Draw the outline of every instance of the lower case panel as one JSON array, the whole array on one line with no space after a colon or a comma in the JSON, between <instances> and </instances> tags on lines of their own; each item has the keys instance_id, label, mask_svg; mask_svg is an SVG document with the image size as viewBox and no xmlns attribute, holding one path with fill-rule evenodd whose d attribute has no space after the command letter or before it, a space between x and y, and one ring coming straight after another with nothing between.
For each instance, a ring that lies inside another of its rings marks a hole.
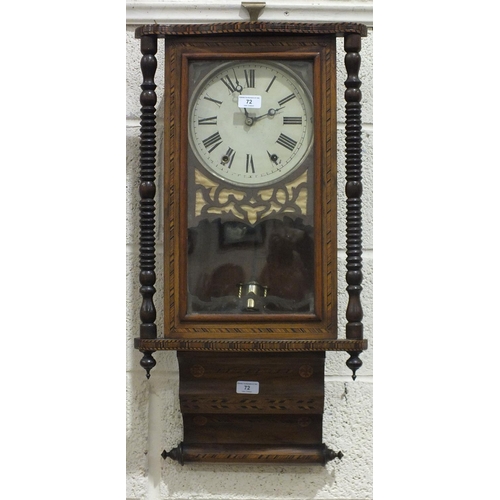
<instances>
[{"instance_id":1,"label":"lower case panel","mask_svg":"<svg viewBox=\"0 0 500 500\"><path fill-rule=\"evenodd\" d=\"M321 443L322 437L322 420L321 415L260 415L244 414L230 415L226 414L216 415L212 414L198 415L187 414L183 416L185 440L188 436L190 442L228 444L236 443L248 445L266 443L272 445L278 445L292 442L296 444L304 445Z\"/></svg>"},{"instance_id":2,"label":"lower case panel","mask_svg":"<svg viewBox=\"0 0 500 500\"><path fill-rule=\"evenodd\" d=\"M334 458L342 458L342 452L335 453L324 445L306 445L293 447L289 446L241 445L229 444L225 445L207 444L182 444L168 452L164 451L162 455L164 459L168 457L178 461L183 465L186 462L236 463L275 464L311 464L324 465Z\"/></svg>"},{"instance_id":3,"label":"lower case panel","mask_svg":"<svg viewBox=\"0 0 500 500\"><path fill-rule=\"evenodd\" d=\"M181 462L270 463L323 464L336 457L341 458L342 454L328 449L322 442L322 419L324 404L324 352L286 353L228 353L186 352L178 351L180 381L179 395L184 427L184 441L162 457L175 459Z\"/></svg>"}]
</instances>

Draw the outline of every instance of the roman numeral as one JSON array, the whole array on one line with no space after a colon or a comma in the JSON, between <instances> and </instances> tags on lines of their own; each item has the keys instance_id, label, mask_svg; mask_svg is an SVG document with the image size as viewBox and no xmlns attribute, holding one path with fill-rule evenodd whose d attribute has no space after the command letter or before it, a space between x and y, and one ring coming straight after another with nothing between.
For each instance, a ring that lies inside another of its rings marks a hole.
<instances>
[{"instance_id":1,"label":"roman numeral","mask_svg":"<svg viewBox=\"0 0 500 500\"><path fill-rule=\"evenodd\" d=\"M204 99L215 103L220 107L221 104L222 106L222 102L212 98L208 96L204 96Z\"/></svg>"},{"instance_id":2,"label":"roman numeral","mask_svg":"<svg viewBox=\"0 0 500 500\"><path fill-rule=\"evenodd\" d=\"M271 87L274 82L276 78L276 77L275 75L272 79L265 92L267 93Z\"/></svg>"},{"instance_id":3,"label":"roman numeral","mask_svg":"<svg viewBox=\"0 0 500 500\"><path fill-rule=\"evenodd\" d=\"M253 160L253 156L249 154L247 154L246 157L246 173L249 173L249 169L251 169L251 173L255 173L254 163Z\"/></svg>"},{"instance_id":4,"label":"roman numeral","mask_svg":"<svg viewBox=\"0 0 500 500\"><path fill-rule=\"evenodd\" d=\"M283 125L302 125L302 117L283 117Z\"/></svg>"},{"instance_id":5,"label":"roman numeral","mask_svg":"<svg viewBox=\"0 0 500 500\"><path fill-rule=\"evenodd\" d=\"M223 158L223 162L226 163L228 163L227 168L231 168L234 159L235 153L235 151L231 148L229 147Z\"/></svg>"},{"instance_id":6,"label":"roman numeral","mask_svg":"<svg viewBox=\"0 0 500 500\"><path fill-rule=\"evenodd\" d=\"M221 80L224 84L229 90L231 94L237 90L230 78L230 77L226 75L226 76L221 79Z\"/></svg>"},{"instance_id":7,"label":"roman numeral","mask_svg":"<svg viewBox=\"0 0 500 500\"><path fill-rule=\"evenodd\" d=\"M202 141L204 145L207 149L211 146L213 146L208 152L210 153L222 143L222 140L218 131Z\"/></svg>"},{"instance_id":8,"label":"roman numeral","mask_svg":"<svg viewBox=\"0 0 500 500\"><path fill-rule=\"evenodd\" d=\"M249 69L251 70L244 70L245 78L246 82L246 86L250 88L254 88L255 86L255 70L253 69Z\"/></svg>"},{"instance_id":9,"label":"roman numeral","mask_svg":"<svg viewBox=\"0 0 500 500\"><path fill-rule=\"evenodd\" d=\"M217 125L217 116L212 116L214 117L203 118L199 118L198 121L198 125Z\"/></svg>"},{"instance_id":10,"label":"roman numeral","mask_svg":"<svg viewBox=\"0 0 500 500\"><path fill-rule=\"evenodd\" d=\"M292 139L284 134L281 134L276 142L291 151L296 147L297 142Z\"/></svg>"},{"instance_id":11,"label":"roman numeral","mask_svg":"<svg viewBox=\"0 0 500 500\"><path fill-rule=\"evenodd\" d=\"M280 106L288 102L296 97L293 93L279 101L278 102Z\"/></svg>"}]
</instances>

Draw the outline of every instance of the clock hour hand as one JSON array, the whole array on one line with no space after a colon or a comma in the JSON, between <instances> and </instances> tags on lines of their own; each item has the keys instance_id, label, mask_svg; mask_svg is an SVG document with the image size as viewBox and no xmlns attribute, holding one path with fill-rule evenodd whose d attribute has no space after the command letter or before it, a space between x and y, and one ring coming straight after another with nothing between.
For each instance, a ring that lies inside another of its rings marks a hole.
<instances>
[{"instance_id":1,"label":"clock hour hand","mask_svg":"<svg viewBox=\"0 0 500 500\"><path fill-rule=\"evenodd\" d=\"M242 108L244 109L245 117L246 117L245 121L245 124L248 126L252 126L255 120L255 118L249 116L248 112L246 108Z\"/></svg>"}]
</instances>

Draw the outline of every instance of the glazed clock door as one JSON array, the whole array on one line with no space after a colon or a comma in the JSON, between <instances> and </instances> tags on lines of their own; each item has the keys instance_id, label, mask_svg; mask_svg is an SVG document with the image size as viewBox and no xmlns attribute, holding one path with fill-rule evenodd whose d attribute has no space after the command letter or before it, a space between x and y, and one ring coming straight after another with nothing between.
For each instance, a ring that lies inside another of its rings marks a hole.
<instances>
[{"instance_id":1,"label":"glazed clock door","mask_svg":"<svg viewBox=\"0 0 500 500\"><path fill-rule=\"evenodd\" d=\"M235 315L248 315L251 320L266 320L271 315L316 317L315 289L314 150L313 62L307 60L255 59L226 60L192 60L189 64L189 109L187 119L189 134L187 162L187 238L185 280L186 300L185 319L196 320L208 315L219 315L222 320L235 321Z\"/></svg>"}]
</instances>

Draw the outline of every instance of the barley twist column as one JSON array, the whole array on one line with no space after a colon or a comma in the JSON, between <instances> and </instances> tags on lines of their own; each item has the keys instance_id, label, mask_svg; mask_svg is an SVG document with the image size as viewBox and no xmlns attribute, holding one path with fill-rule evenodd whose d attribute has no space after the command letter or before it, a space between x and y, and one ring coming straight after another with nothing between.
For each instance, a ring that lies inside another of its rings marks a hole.
<instances>
[{"instance_id":1,"label":"barley twist column","mask_svg":"<svg viewBox=\"0 0 500 500\"><path fill-rule=\"evenodd\" d=\"M139 189L140 197L140 292L143 298L140 313L140 339L153 339L157 337L156 316L156 311L153 299L156 290L154 286L156 282L155 265L155 195L156 191L155 180L156 148L156 111L155 107L157 99L154 80L157 64L155 55L157 51L157 35L141 37L141 51L143 55L141 62L141 68L143 76L142 91L140 98L141 106L140 151L140 185ZM144 355L140 363L149 379L151 370L157 363L152 356L153 351L143 351Z\"/></svg>"},{"instance_id":2,"label":"barley twist column","mask_svg":"<svg viewBox=\"0 0 500 500\"><path fill-rule=\"evenodd\" d=\"M361 202L362 190L362 182L361 173L362 169L361 110L361 93L360 89L361 83L358 74L360 66L361 58L359 53L361 49L361 36L357 34L346 34L344 39L345 57L345 64L348 76L345 82L346 118L346 185L345 189L347 198L347 243L346 247L347 259L347 291L349 296L346 314L347 321L346 334L346 339L363 339L363 326L362 322L363 314L360 297L362 289L362 206ZM356 378L356 370L363 364L359 358L360 351L349 351L350 357L346 363L353 373L352 378Z\"/></svg>"}]
</instances>

